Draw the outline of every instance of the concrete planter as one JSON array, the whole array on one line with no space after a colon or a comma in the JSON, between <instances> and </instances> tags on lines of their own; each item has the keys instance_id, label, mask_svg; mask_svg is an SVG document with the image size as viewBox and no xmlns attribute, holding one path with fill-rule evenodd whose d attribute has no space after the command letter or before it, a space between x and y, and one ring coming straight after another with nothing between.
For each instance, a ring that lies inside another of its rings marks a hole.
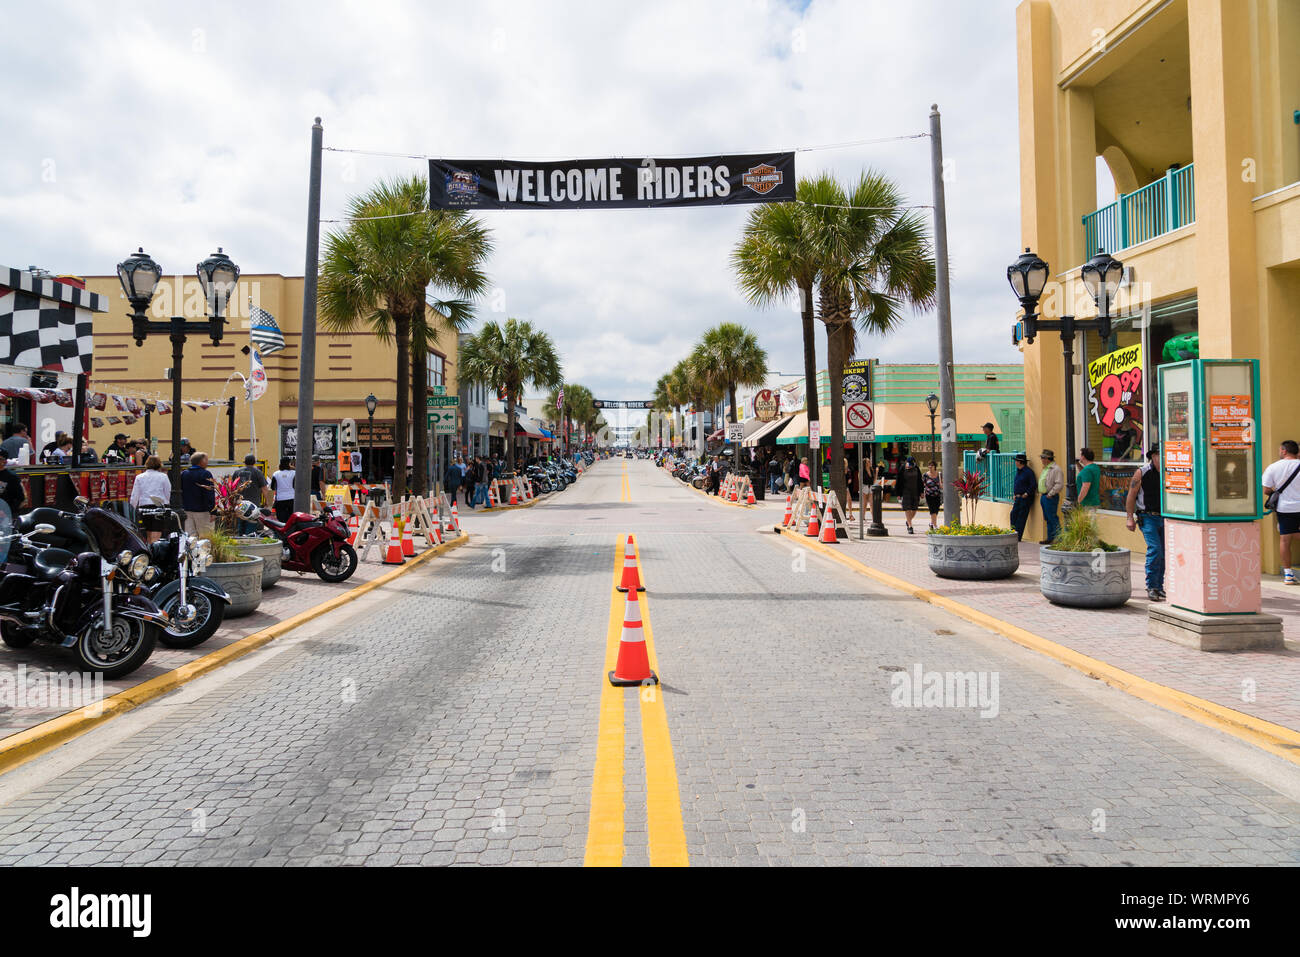
<instances>
[{"instance_id":1,"label":"concrete planter","mask_svg":"<svg viewBox=\"0 0 1300 957\"><path fill-rule=\"evenodd\" d=\"M265 542L260 539L246 538L236 538L239 550L243 555L260 557L263 561L262 572L262 588L266 589L276 584L282 573L283 546L277 541Z\"/></svg>"},{"instance_id":2,"label":"concrete planter","mask_svg":"<svg viewBox=\"0 0 1300 957\"><path fill-rule=\"evenodd\" d=\"M231 597L231 603L225 614L226 618L249 614L257 608L262 598L262 576L263 558L253 557L245 562L211 563L204 569L204 575L220 584Z\"/></svg>"},{"instance_id":3,"label":"concrete planter","mask_svg":"<svg viewBox=\"0 0 1300 957\"><path fill-rule=\"evenodd\" d=\"M1043 545L1040 549L1041 574L1040 585L1042 594L1054 604L1079 608L1110 608L1124 605L1132 594L1130 550L1083 552L1054 551Z\"/></svg>"},{"instance_id":4,"label":"concrete planter","mask_svg":"<svg viewBox=\"0 0 1300 957\"><path fill-rule=\"evenodd\" d=\"M1019 568L1018 540L1015 532L993 535L966 536L932 533L927 533L929 567L938 577L968 580L996 580L1012 576Z\"/></svg>"}]
</instances>

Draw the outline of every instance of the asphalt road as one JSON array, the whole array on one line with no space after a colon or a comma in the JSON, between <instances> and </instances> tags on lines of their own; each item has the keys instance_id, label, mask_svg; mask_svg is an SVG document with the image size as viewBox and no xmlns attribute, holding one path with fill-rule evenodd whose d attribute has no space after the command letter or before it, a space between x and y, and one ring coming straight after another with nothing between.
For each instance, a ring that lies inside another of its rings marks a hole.
<instances>
[{"instance_id":1,"label":"asphalt road","mask_svg":"<svg viewBox=\"0 0 1300 957\"><path fill-rule=\"evenodd\" d=\"M791 864L1238 864L1300 863L1300 778L1291 765L1121 694L757 529L756 514L710 502L645 461L599 462L576 486L531 509L461 516L472 542L321 620L0 778L0 864ZM613 691L604 676L618 643L625 599L611 588L626 535L635 535L647 588L642 601L661 686Z\"/></svg>"}]
</instances>

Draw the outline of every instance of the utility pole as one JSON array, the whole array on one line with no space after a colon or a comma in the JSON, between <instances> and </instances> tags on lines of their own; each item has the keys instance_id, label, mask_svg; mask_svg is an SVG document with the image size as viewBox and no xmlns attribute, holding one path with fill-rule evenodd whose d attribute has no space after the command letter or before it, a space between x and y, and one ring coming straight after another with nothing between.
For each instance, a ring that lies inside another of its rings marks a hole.
<instances>
[{"instance_id":1,"label":"utility pole","mask_svg":"<svg viewBox=\"0 0 1300 957\"><path fill-rule=\"evenodd\" d=\"M323 129L320 117L316 117L312 130L302 321L300 345L295 491L294 511L309 512L311 490L312 457L314 445L315 340L316 336L322 149ZM399 450L404 457L403 437L396 437ZM401 400L401 385L399 381L398 395Z\"/></svg>"},{"instance_id":2,"label":"utility pole","mask_svg":"<svg viewBox=\"0 0 1300 957\"><path fill-rule=\"evenodd\" d=\"M953 354L948 252L940 118L937 104L933 104L930 119L937 288L940 402L941 409L943 498L945 524L951 524L959 519L959 503L952 485L957 481L958 453L953 365Z\"/></svg>"}]
</instances>

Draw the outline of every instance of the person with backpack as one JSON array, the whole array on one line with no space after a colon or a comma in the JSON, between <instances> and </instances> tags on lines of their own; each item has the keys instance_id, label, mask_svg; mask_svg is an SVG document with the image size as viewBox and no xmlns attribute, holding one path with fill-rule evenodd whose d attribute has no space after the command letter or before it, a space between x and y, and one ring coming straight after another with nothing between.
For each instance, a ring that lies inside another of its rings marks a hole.
<instances>
[{"instance_id":1,"label":"person with backpack","mask_svg":"<svg viewBox=\"0 0 1300 957\"><path fill-rule=\"evenodd\" d=\"M1300 444L1293 440L1284 440L1279 447L1280 458L1265 469L1261 479L1265 498L1265 508L1274 512L1278 527L1280 540L1279 548L1284 585L1294 585L1298 583L1292 567L1292 546L1294 537L1300 533L1300 482L1295 481L1300 470Z\"/></svg>"}]
</instances>

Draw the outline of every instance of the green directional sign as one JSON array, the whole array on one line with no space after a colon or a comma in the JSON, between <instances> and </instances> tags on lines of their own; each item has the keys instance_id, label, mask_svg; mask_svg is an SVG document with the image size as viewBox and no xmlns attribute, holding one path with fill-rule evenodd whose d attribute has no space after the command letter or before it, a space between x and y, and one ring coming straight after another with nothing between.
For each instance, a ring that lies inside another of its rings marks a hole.
<instances>
[{"instance_id":1,"label":"green directional sign","mask_svg":"<svg viewBox=\"0 0 1300 957\"><path fill-rule=\"evenodd\" d=\"M426 408L430 409L441 408L455 408L459 407L460 399L458 395L453 396L441 395L432 395L426 397Z\"/></svg>"},{"instance_id":2,"label":"green directional sign","mask_svg":"<svg viewBox=\"0 0 1300 957\"><path fill-rule=\"evenodd\" d=\"M435 385L431 387L432 393L437 396L441 396L446 395L446 387L441 385Z\"/></svg>"},{"instance_id":3,"label":"green directional sign","mask_svg":"<svg viewBox=\"0 0 1300 957\"><path fill-rule=\"evenodd\" d=\"M456 410L446 410L444 411L429 412L427 416L427 427L437 435L456 435L457 415Z\"/></svg>"}]
</instances>

